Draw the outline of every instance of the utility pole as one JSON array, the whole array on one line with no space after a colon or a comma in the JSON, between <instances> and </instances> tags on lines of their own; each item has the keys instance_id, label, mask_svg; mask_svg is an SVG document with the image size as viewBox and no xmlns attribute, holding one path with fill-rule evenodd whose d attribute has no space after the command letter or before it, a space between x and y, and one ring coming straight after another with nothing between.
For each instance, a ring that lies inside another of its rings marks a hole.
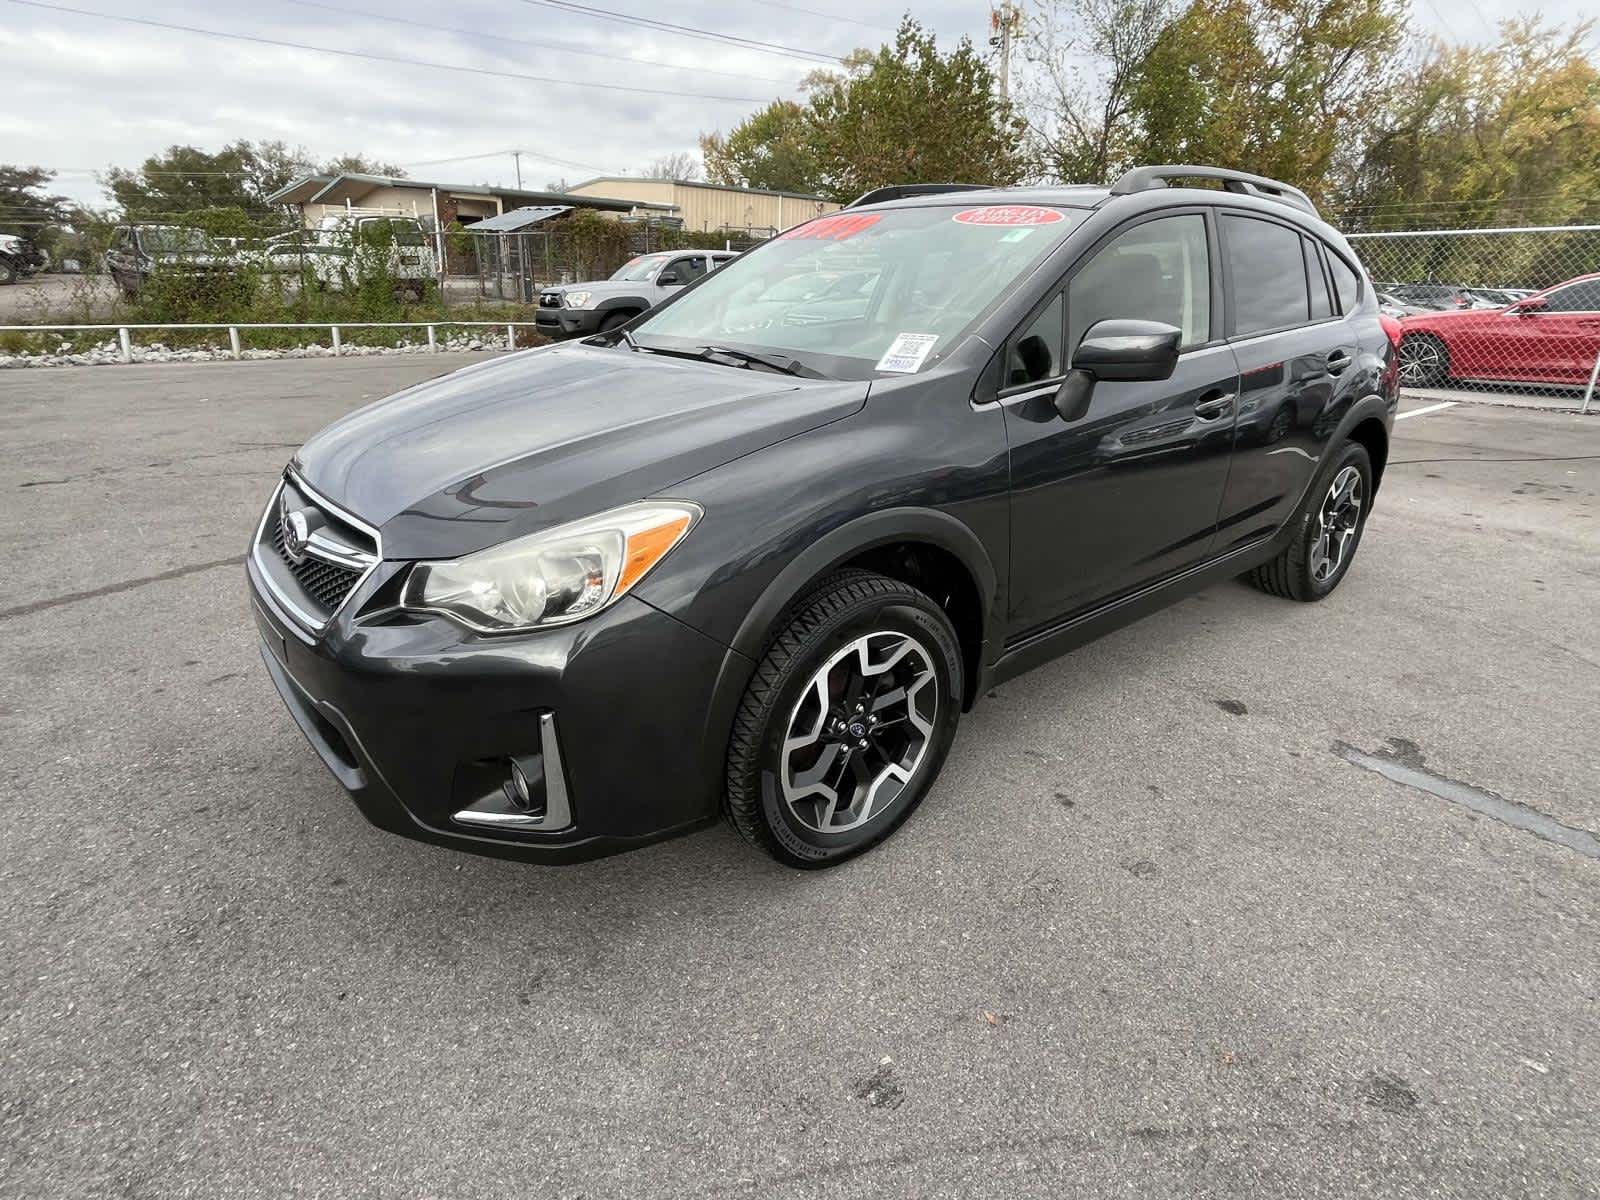
<instances>
[{"instance_id":1,"label":"utility pole","mask_svg":"<svg viewBox=\"0 0 1600 1200\"><path fill-rule=\"evenodd\" d=\"M515 167L516 185L518 190L522 190L522 175L520 167L520 150L512 150Z\"/></svg>"},{"instance_id":2,"label":"utility pole","mask_svg":"<svg viewBox=\"0 0 1600 1200\"><path fill-rule=\"evenodd\" d=\"M990 18L991 36L988 43L999 50L1000 63L999 74L999 92L1002 103L1009 102L1010 86L1010 60L1012 43L1021 34L1023 15L1020 3L1015 0L1002 0L999 6L991 9Z\"/></svg>"}]
</instances>

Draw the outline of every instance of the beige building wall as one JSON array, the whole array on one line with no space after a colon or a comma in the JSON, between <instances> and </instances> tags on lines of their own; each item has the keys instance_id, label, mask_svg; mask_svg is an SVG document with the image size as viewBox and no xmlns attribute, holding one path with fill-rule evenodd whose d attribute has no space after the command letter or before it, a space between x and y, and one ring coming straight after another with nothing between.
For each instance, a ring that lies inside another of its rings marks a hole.
<instances>
[{"instance_id":1,"label":"beige building wall","mask_svg":"<svg viewBox=\"0 0 1600 1200\"><path fill-rule=\"evenodd\" d=\"M840 205L799 195L663 180L608 177L583 183L569 190L574 194L630 200L638 203L674 204L685 229L697 231L787 229L821 213L836 211Z\"/></svg>"}]
</instances>

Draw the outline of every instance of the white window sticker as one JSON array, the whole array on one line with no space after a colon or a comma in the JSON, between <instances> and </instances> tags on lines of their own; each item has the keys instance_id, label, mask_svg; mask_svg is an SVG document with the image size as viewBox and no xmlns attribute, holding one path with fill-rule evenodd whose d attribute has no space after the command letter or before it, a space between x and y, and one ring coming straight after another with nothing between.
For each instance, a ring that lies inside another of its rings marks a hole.
<instances>
[{"instance_id":1,"label":"white window sticker","mask_svg":"<svg viewBox=\"0 0 1600 1200\"><path fill-rule=\"evenodd\" d=\"M886 372L913 373L918 370L931 352L940 335L917 333L900 333L876 365L876 370Z\"/></svg>"}]
</instances>

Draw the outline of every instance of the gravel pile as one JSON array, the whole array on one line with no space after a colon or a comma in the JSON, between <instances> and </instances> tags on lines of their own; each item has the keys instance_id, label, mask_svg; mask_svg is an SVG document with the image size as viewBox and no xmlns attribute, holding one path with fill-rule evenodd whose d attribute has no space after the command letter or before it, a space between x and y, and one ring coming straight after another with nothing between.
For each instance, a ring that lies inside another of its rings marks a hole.
<instances>
[{"instance_id":1,"label":"gravel pile","mask_svg":"<svg viewBox=\"0 0 1600 1200\"><path fill-rule=\"evenodd\" d=\"M10 354L0 352L0 368L100 365L118 365L122 362L118 342L113 338L86 351L72 352L66 341L57 352ZM226 345L221 347L176 349L159 342L144 344L133 342L130 359L136 363L203 362L229 360L232 356ZM327 345L312 344L284 349L243 349L240 358L246 360L333 357L333 350ZM476 351L505 349L505 337L458 334L438 337L439 351ZM339 357L429 353L429 348L425 340L418 342L405 342L393 348L344 344Z\"/></svg>"}]
</instances>

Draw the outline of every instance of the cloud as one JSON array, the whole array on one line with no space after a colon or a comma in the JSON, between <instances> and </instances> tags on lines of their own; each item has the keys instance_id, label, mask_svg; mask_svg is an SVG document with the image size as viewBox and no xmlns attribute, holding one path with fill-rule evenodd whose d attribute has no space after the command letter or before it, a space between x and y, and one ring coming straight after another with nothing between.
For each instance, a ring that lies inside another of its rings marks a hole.
<instances>
[{"instance_id":1,"label":"cloud","mask_svg":"<svg viewBox=\"0 0 1600 1200\"><path fill-rule=\"evenodd\" d=\"M471 30L483 36L469 37L279 0L218 0L202 7L165 0L62 0L84 8L317 45L569 80L550 84L388 64L192 35L8 4L0 36L0 57L8 64L4 159L64 168L53 188L94 204L106 201L89 169L134 165L175 142L215 149L234 139L282 139L320 158L353 151L404 165L521 147L525 183L637 169L661 154L696 149L700 132L729 128L770 97L799 94L795 85L817 63L667 34L511 0L468 0L443 8L416 0L318 0L338 7ZM731 5L698 0L582 0L594 7L840 55L891 37L903 7L887 0L749 0ZM985 44L987 9L968 0L917 5L915 15L948 45L964 33ZM414 175L449 182L512 182L510 153L502 157L418 166ZM1516 11L1516 0L1472 0L1474 9L1456 36L1486 37L1493 22ZM756 98L749 102L632 95L582 86L591 82ZM1586 0L1551 0L1545 11L1552 20L1575 19ZM1443 26L1426 1L1413 17L1425 29ZM507 39L549 41L567 49L536 48ZM728 78L712 71L779 81Z\"/></svg>"}]
</instances>

